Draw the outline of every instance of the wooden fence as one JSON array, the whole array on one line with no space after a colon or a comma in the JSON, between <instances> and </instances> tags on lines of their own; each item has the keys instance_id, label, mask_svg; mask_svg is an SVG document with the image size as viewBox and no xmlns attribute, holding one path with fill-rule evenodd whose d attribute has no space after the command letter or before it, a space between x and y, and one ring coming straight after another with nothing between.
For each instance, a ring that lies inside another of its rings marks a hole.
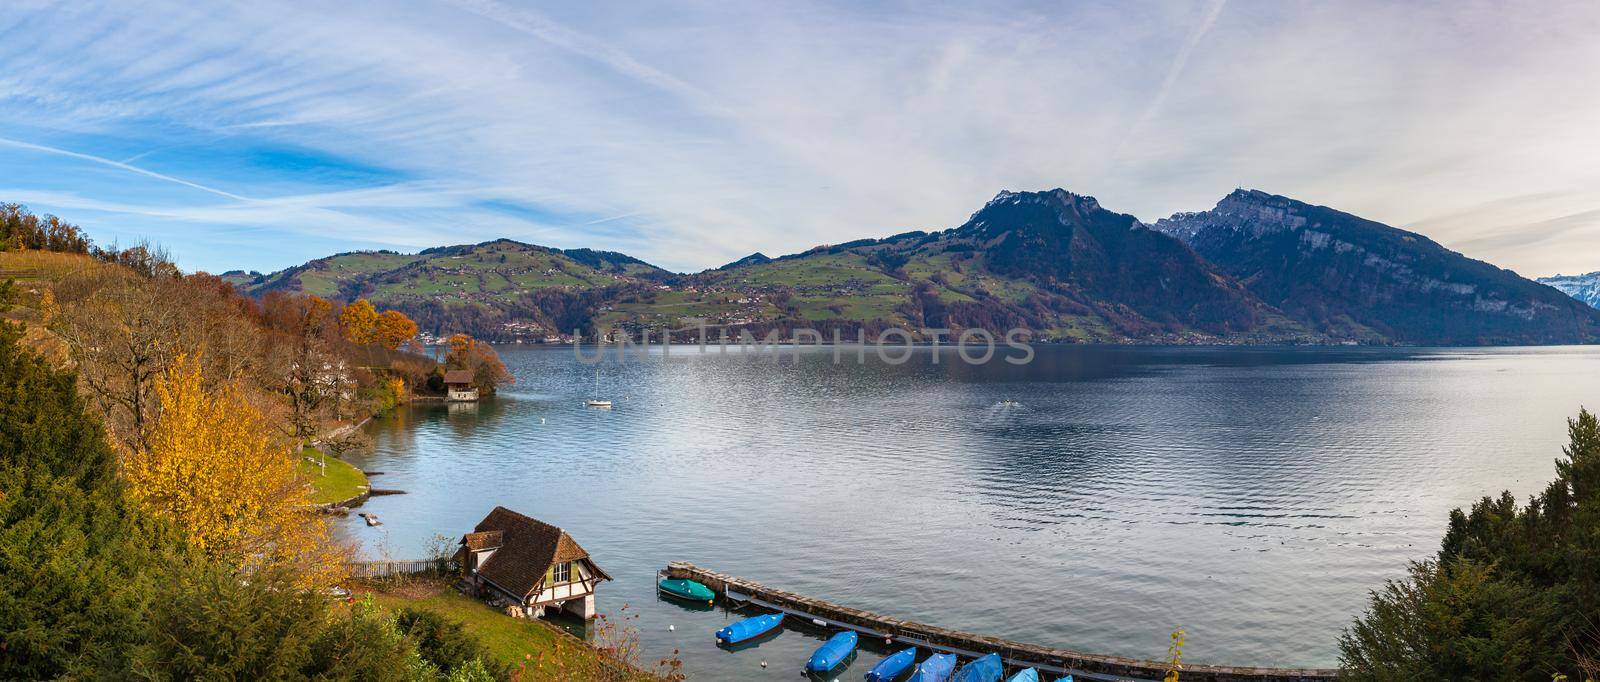
<instances>
[{"instance_id":1,"label":"wooden fence","mask_svg":"<svg viewBox=\"0 0 1600 682\"><path fill-rule=\"evenodd\" d=\"M352 578L369 578L386 577L399 575L436 574L441 572L438 562L424 559L418 560L353 561L345 564Z\"/></svg>"}]
</instances>

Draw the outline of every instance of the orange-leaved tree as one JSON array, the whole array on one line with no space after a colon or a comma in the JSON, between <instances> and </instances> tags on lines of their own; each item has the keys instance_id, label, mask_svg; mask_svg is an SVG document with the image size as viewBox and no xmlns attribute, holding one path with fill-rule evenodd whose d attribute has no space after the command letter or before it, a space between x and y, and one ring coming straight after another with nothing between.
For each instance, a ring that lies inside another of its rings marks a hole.
<instances>
[{"instance_id":1,"label":"orange-leaved tree","mask_svg":"<svg viewBox=\"0 0 1600 682\"><path fill-rule=\"evenodd\" d=\"M339 322L345 338L352 343L359 345L367 345L376 341L379 321L379 316L375 308L370 302L363 298L345 306L339 316Z\"/></svg>"},{"instance_id":2,"label":"orange-leaved tree","mask_svg":"<svg viewBox=\"0 0 1600 682\"><path fill-rule=\"evenodd\" d=\"M154 387L160 412L144 446L125 454L123 469L131 498L149 513L167 519L184 532L190 544L211 557L228 561L247 570L268 566L288 567L300 575L306 586L324 585L341 578L343 550L330 542L328 529L320 516L303 513L308 500L307 487L298 476L290 447L237 386L227 383L208 390L198 359L191 355L180 356Z\"/></svg>"},{"instance_id":3,"label":"orange-leaved tree","mask_svg":"<svg viewBox=\"0 0 1600 682\"><path fill-rule=\"evenodd\" d=\"M490 345L476 340L465 334L457 333L447 339L447 350L444 360L444 369L467 369L473 373L475 386L484 393L494 393L498 385L505 383L514 383L515 379Z\"/></svg>"}]
</instances>

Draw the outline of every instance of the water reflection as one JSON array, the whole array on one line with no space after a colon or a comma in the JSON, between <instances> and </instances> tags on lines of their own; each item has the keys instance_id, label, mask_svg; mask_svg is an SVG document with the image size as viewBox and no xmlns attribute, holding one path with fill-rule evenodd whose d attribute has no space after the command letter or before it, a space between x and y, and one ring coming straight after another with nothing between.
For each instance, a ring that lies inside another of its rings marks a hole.
<instances>
[{"instance_id":1,"label":"water reflection","mask_svg":"<svg viewBox=\"0 0 1600 682\"><path fill-rule=\"evenodd\" d=\"M1437 547L1448 510L1505 487L1524 496L1550 479L1567 418L1583 402L1600 403L1600 349L1243 349L1040 347L1033 366L966 366L950 351L919 350L906 365L833 363L829 349L810 349L776 364L749 356L683 353L602 366L600 392L616 402L612 411L584 409L581 401L594 393L594 368L575 362L570 349L503 349L518 384L464 412L442 404L416 405L370 425L377 450L358 464L387 472L382 485L411 492L370 502L385 526L345 528L371 551L413 556L431 534L460 535L498 503L564 527L617 579L599 588L602 610L637 604L641 639L651 659L680 649L688 672L717 679L792 676L821 640L792 630L763 643L759 655L722 654L710 634L740 613L694 610L656 596L654 573L670 560L686 560L793 591L905 618L1045 644L1141 657L1160 657L1172 628L1189 630L1188 660L1240 664L1331 665L1338 632L1364 604L1365 593ZM865 647L857 667L863 670L890 652Z\"/></svg>"}]
</instances>

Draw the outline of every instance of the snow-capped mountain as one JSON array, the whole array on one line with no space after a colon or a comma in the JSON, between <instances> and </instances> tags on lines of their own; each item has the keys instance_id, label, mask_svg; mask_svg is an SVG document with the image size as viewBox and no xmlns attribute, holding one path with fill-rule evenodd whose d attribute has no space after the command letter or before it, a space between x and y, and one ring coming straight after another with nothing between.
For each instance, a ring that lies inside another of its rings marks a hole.
<instances>
[{"instance_id":1,"label":"snow-capped mountain","mask_svg":"<svg viewBox=\"0 0 1600 682\"><path fill-rule=\"evenodd\" d=\"M1600 271L1579 275L1558 275L1550 277L1537 278L1537 281L1555 288L1578 300L1596 308L1600 308Z\"/></svg>"}]
</instances>

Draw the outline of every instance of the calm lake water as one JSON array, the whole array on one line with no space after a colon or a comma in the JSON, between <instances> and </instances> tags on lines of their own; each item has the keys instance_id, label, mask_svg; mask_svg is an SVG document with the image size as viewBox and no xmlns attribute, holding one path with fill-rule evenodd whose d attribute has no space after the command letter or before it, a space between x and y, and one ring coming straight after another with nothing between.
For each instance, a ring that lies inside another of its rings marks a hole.
<instances>
[{"instance_id":1,"label":"calm lake water","mask_svg":"<svg viewBox=\"0 0 1600 682\"><path fill-rule=\"evenodd\" d=\"M419 558L430 535L464 533L497 504L566 528L615 579L600 589L601 611L629 605L652 659L678 649L692 678L792 679L824 634L796 629L739 654L716 649L711 632L739 614L689 610L656 597L653 574L670 560L686 560L773 586L931 624L1092 652L1160 659L1175 627L1187 629L1186 662L1329 667L1337 662L1336 637L1365 604L1367 592L1436 550L1449 510L1505 488L1525 497L1551 480L1568 418L1582 405L1600 408L1600 347L1489 349L1285 349L1040 347L1032 365L967 366L950 353L923 349L898 367L818 348L786 354L778 365L757 354L699 355L690 348L601 364L599 394L617 401L614 410L585 409L596 375L567 348L500 350L518 381L500 396L476 406L421 405L373 422L374 453L354 458L362 468L386 472L374 484L409 492L368 502L385 525L368 529L351 516L344 530L374 554ZM839 679L856 679L880 657L867 651Z\"/></svg>"}]
</instances>

